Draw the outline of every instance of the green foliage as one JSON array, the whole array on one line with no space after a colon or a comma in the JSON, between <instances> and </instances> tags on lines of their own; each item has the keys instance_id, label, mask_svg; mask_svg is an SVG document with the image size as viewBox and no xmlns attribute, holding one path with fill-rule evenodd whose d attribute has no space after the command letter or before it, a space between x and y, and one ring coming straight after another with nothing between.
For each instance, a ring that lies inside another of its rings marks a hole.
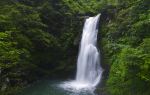
<instances>
[{"instance_id":1,"label":"green foliage","mask_svg":"<svg viewBox=\"0 0 150 95\"><path fill-rule=\"evenodd\" d=\"M145 62L145 54L139 49L128 48L124 48L116 58L112 65L110 73L110 77L108 81L109 89L110 90L112 94L119 95L124 95L125 92L128 95L136 94L137 95L142 95L140 94L148 95L149 91L148 92L149 87L149 83L150 84L148 80L150 79L146 78L145 79L141 77L141 73L146 71L142 71L145 69L142 69L144 63L145 64L149 65L146 63ZM148 88L143 88L146 87ZM136 82L138 83L135 83ZM120 90L121 89L123 90Z\"/></svg>"},{"instance_id":2,"label":"green foliage","mask_svg":"<svg viewBox=\"0 0 150 95\"><path fill-rule=\"evenodd\" d=\"M109 22L104 23L102 26L102 41L104 56L104 60L107 64L111 65L109 77L107 82L108 92L113 95L149 95L150 79L150 74L148 73L150 70L149 68L150 64L149 65L150 60L149 45L150 45L149 41L150 35L149 28L150 30L150 24L149 19L150 19L149 15L149 11L148 0L136 0L132 1L130 0L126 0L128 1L117 2L119 3L115 5L114 9L106 9L106 10L108 14L112 14L109 10L116 10L113 14L114 16L110 17L110 15L108 15L109 21Z\"/></svg>"},{"instance_id":3,"label":"green foliage","mask_svg":"<svg viewBox=\"0 0 150 95\"><path fill-rule=\"evenodd\" d=\"M75 63L76 56L75 56L77 52L73 42L78 32L80 28L77 27L83 27L78 22L72 21L77 18L71 16L74 12L70 11L69 15L63 10L67 10L62 4L64 2L53 0L49 1L49 0L42 1L40 0L36 1L32 0L24 0L12 1L7 0L3 1L0 1L0 58L0 93L6 95L13 94L11 89L20 88L25 86L32 82L45 77L51 77L49 78L58 77L56 75L61 73L63 75L61 77L65 77L72 72L69 72L75 68L75 64L73 65L69 63Z\"/></svg>"},{"instance_id":4,"label":"green foliage","mask_svg":"<svg viewBox=\"0 0 150 95\"><path fill-rule=\"evenodd\" d=\"M20 49L17 49L17 43L13 41L12 40L11 35L8 34L3 32L0 32L0 78L1 76L0 81L1 81L0 83L0 87L3 94L3 90L5 92L6 89L5 86L8 88L7 86L11 86L13 85L12 82L10 84L10 81L19 81L18 79L22 77L19 76L23 74L20 71L20 74L17 74L18 71L19 73L19 70L17 70L17 72L13 70L17 67L18 67L18 64L22 61L26 62L25 61L25 60L20 57L22 56L26 56L27 58L27 56L26 52ZM20 63L23 64L23 63L24 62Z\"/></svg>"},{"instance_id":5,"label":"green foliage","mask_svg":"<svg viewBox=\"0 0 150 95\"><path fill-rule=\"evenodd\" d=\"M78 14L76 13L81 14L93 13L98 12L101 7L101 6L102 2L101 4L100 0L91 0L93 1L89 0L88 1L87 3L87 0L80 0L76 1L72 0L63 0L64 4L68 6L69 7L69 11L70 9L74 14Z\"/></svg>"},{"instance_id":6,"label":"green foliage","mask_svg":"<svg viewBox=\"0 0 150 95\"><path fill-rule=\"evenodd\" d=\"M140 46L139 49L142 49L140 50L144 53L140 56L143 56L141 57L144 62L143 63L140 67L141 71L139 74L140 77L145 81L149 82L150 84L150 74L146 72L149 72L150 68L150 51L149 53L150 47L150 38L147 38L143 39L143 41Z\"/></svg>"}]
</instances>

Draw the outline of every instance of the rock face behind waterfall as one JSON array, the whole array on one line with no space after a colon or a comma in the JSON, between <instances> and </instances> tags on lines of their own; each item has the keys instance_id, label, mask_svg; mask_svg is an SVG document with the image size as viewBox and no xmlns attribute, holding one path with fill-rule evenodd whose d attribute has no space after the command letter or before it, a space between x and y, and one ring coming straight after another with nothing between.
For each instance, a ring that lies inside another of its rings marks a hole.
<instances>
[{"instance_id":1,"label":"rock face behind waterfall","mask_svg":"<svg viewBox=\"0 0 150 95\"><path fill-rule=\"evenodd\" d=\"M77 68L76 81L78 82L90 84L92 86L96 86L99 82L101 78L102 70L102 68L100 66L100 58L99 53L96 46L97 42L97 35L98 31L97 26L100 16L100 14L98 14L98 15L94 17L90 17L86 19L83 30L82 37L81 41L79 54L77 64Z\"/></svg>"}]
</instances>

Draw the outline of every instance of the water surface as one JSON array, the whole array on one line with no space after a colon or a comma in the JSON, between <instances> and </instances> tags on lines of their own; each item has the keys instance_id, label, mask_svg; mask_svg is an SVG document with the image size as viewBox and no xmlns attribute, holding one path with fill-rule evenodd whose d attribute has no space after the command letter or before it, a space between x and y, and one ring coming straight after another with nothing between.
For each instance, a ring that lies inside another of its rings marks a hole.
<instances>
[{"instance_id":1,"label":"water surface","mask_svg":"<svg viewBox=\"0 0 150 95\"><path fill-rule=\"evenodd\" d=\"M57 81L43 80L44 81L40 81L33 84L19 92L18 95L96 95L93 90L84 89L76 91L71 89L65 89L60 86L63 82L61 81Z\"/></svg>"}]
</instances>

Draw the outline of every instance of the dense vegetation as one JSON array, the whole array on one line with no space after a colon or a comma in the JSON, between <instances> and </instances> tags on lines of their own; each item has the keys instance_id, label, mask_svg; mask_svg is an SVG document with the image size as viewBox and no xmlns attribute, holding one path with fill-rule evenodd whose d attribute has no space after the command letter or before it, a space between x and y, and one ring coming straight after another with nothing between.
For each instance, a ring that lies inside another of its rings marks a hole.
<instances>
[{"instance_id":1,"label":"dense vegetation","mask_svg":"<svg viewBox=\"0 0 150 95\"><path fill-rule=\"evenodd\" d=\"M150 48L150 11L149 0L75 0L9 0L1 0L0 3L0 94L5 95L13 95L19 89L28 85L29 84L42 78L65 78L73 74L75 70L76 65L76 61L78 50L79 41L84 21L84 16L91 16L95 15L101 11L100 29L99 36L99 41L98 45L100 46L102 55L102 65L107 73L110 74L106 77L105 90L111 95L149 95L150 93Z\"/></svg>"},{"instance_id":2,"label":"dense vegetation","mask_svg":"<svg viewBox=\"0 0 150 95\"><path fill-rule=\"evenodd\" d=\"M150 1L146 0L135 0L131 1L127 1L121 2L118 4L107 9L108 13L113 15L108 15L109 22L108 20L102 27L102 45L105 59L104 57L105 62L111 65L111 67L108 80L107 82L107 86L109 91L113 95L149 95L150 93L149 88L150 90L150 72L149 74L150 68L150 51L149 53L150 47L150 31L149 33L150 27L150 7L148 3Z\"/></svg>"}]
</instances>

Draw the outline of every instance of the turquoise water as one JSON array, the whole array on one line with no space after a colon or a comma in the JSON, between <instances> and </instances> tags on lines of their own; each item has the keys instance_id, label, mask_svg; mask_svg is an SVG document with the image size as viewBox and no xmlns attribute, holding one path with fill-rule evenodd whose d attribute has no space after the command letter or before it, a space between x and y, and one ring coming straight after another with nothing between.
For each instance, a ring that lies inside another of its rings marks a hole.
<instances>
[{"instance_id":1,"label":"turquoise water","mask_svg":"<svg viewBox=\"0 0 150 95\"><path fill-rule=\"evenodd\" d=\"M19 92L18 95L96 95L93 91L83 90L75 92L74 92L67 90L62 89L64 88L59 87L59 83L60 84L63 82L53 81L45 80L47 81L43 80L45 81L40 81L35 83Z\"/></svg>"}]
</instances>

